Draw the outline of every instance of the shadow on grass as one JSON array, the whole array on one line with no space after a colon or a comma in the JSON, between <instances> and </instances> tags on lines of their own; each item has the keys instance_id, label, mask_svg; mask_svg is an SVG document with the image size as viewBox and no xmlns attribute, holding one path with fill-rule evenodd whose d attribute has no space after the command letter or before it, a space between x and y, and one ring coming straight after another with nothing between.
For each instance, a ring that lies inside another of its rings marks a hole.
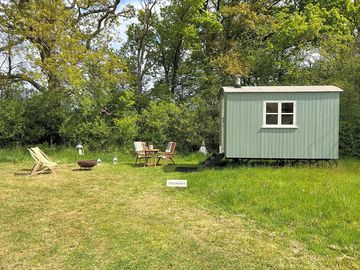
<instances>
[{"instance_id":1,"label":"shadow on grass","mask_svg":"<svg viewBox=\"0 0 360 270\"><path fill-rule=\"evenodd\" d=\"M230 168L243 167L266 167L271 168L294 167L322 167L326 166L335 167L337 166L337 160L300 160L286 159L278 160L262 159L264 160L258 159L235 159L231 160L229 159L227 160L223 160L221 165L216 167L226 167Z\"/></svg>"},{"instance_id":2,"label":"shadow on grass","mask_svg":"<svg viewBox=\"0 0 360 270\"><path fill-rule=\"evenodd\" d=\"M222 159L218 164L210 166L202 166L202 164L185 164L167 165L163 167L163 171L168 173L173 172L184 172L184 173L201 171L210 169L217 170L222 170L226 168L234 169L242 167L246 167L251 168L251 167L266 168L272 168L297 167L337 167L337 161L319 160L238 160Z\"/></svg>"},{"instance_id":3,"label":"shadow on grass","mask_svg":"<svg viewBox=\"0 0 360 270\"><path fill-rule=\"evenodd\" d=\"M163 171L167 173L176 172L181 172L186 173L198 171L198 169L199 169L197 164L193 165L194 164L182 164L170 165L171 164L163 166Z\"/></svg>"},{"instance_id":4,"label":"shadow on grass","mask_svg":"<svg viewBox=\"0 0 360 270\"><path fill-rule=\"evenodd\" d=\"M19 173L14 173L14 176L30 176L30 173L28 173L22 172L24 173L17 172Z\"/></svg>"},{"instance_id":5,"label":"shadow on grass","mask_svg":"<svg viewBox=\"0 0 360 270\"><path fill-rule=\"evenodd\" d=\"M15 176L29 176L31 171L33 170L30 169L20 169L19 172L15 172L14 175Z\"/></svg>"},{"instance_id":6,"label":"shadow on grass","mask_svg":"<svg viewBox=\"0 0 360 270\"><path fill-rule=\"evenodd\" d=\"M14 176L30 176L30 172L33 170L29 169L20 169L19 172L14 173ZM33 175L31 176L46 174L44 175L48 174L51 174L51 172L47 171Z\"/></svg>"},{"instance_id":7,"label":"shadow on grass","mask_svg":"<svg viewBox=\"0 0 360 270\"><path fill-rule=\"evenodd\" d=\"M73 169L71 170L76 172L76 171L80 172L78 171L85 172L92 171L91 167L90 169L84 169L86 168L80 169L82 168L76 168L78 169Z\"/></svg>"}]
</instances>

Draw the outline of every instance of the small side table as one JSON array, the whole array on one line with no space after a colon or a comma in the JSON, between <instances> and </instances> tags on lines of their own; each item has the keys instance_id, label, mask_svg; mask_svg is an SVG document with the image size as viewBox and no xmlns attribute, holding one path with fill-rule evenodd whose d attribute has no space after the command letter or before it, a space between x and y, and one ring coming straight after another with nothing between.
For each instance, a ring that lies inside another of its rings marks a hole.
<instances>
[{"instance_id":1,"label":"small side table","mask_svg":"<svg viewBox=\"0 0 360 270\"><path fill-rule=\"evenodd\" d=\"M156 155L159 151L159 149L146 149L145 151L144 149L145 155L144 167L145 166L149 166L153 165L156 166Z\"/></svg>"}]
</instances>

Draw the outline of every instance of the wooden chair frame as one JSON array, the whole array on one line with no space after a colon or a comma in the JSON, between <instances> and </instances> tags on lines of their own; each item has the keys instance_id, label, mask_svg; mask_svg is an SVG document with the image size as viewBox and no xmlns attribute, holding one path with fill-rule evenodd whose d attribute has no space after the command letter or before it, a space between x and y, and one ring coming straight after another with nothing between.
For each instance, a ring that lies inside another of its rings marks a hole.
<instances>
[{"instance_id":1,"label":"wooden chair frame","mask_svg":"<svg viewBox=\"0 0 360 270\"><path fill-rule=\"evenodd\" d=\"M173 165L176 165L174 159L173 159L175 155L176 142L169 142L167 146L166 151L164 152L159 153L158 157L157 155L157 160L156 165L158 165L161 159L164 159L164 164L167 165L170 160L172 161Z\"/></svg>"},{"instance_id":2,"label":"wooden chair frame","mask_svg":"<svg viewBox=\"0 0 360 270\"><path fill-rule=\"evenodd\" d=\"M145 165L146 157L147 159L146 154L144 150L146 149L146 142L134 142L135 152L136 155L135 166L139 160L144 159L144 163ZM140 146L142 147L139 147Z\"/></svg>"},{"instance_id":3,"label":"wooden chair frame","mask_svg":"<svg viewBox=\"0 0 360 270\"><path fill-rule=\"evenodd\" d=\"M48 172L56 174L55 169L57 165L57 163L52 161L40 148L36 147L28 149L32 157L35 161L35 163L31 170L30 175L31 176L43 173Z\"/></svg>"}]
</instances>

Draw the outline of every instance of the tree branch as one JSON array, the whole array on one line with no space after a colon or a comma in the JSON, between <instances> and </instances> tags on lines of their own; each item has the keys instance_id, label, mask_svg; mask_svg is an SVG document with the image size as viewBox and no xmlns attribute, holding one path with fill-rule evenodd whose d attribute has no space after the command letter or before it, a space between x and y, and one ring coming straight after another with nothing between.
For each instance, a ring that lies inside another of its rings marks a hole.
<instances>
[{"instance_id":1,"label":"tree branch","mask_svg":"<svg viewBox=\"0 0 360 270\"><path fill-rule=\"evenodd\" d=\"M0 52L7 51L13 47L17 45L18 45L24 41L24 39L19 39L19 40L11 42L11 41L9 42L5 45L1 47L0 48Z\"/></svg>"},{"instance_id":2,"label":"tree branch","mask_svg":"<svg viewBox=\"0 0 360 270\"><path fill-rule=\"evenodd\" d=\"M111 24L116 18L126 14L127 13L129 13L129 10L123 10L122 12L116 13L116 10L119 4L120 4L120 0L115 0L114 4L105 8L97 9L93 10L89 10L85 13L81 13L80 8L79 11L80 17L77 19L80 21L82 17L85 17L92 14L98 14L105 13L98 19L96 29L91 33L87 35L86 48L90 48L91 41L102 31L104 25L106 25L109 20Z\"/></svg>"},{"instance_id":3,"label":"tree branch","mask_svg":"<svg viewBox=\"0 0 360 270\"><path fill-rule=\"evenodd\" d=\"M38 90L42 92L43 92L46 90L43 86L36 82L31 78L28 76L24 74L4 74L0 73L0 80L8 80L19 81L17 80L25 81L29 83L33 86Z\"/></svg>"}]
</instances>

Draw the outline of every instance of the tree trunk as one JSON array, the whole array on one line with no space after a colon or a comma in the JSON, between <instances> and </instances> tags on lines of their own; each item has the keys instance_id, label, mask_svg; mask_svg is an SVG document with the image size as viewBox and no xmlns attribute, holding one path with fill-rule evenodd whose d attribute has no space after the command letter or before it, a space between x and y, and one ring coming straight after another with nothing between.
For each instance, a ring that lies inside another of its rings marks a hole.
<instances>
[{"instance_id":1,"label":"tree trunk","mask_svg":"<svg viewBox=\"0 0 360 270\"><path fill-rule=\"evenodd\" d=\"M176 90L178 75L178 71L180 63L181 49L183 41L183 38L181 37L176 48L175 53L173 59L173 66L171 78L170 91L172 95L174 95Z\"/></svg>"}]
</instances>

